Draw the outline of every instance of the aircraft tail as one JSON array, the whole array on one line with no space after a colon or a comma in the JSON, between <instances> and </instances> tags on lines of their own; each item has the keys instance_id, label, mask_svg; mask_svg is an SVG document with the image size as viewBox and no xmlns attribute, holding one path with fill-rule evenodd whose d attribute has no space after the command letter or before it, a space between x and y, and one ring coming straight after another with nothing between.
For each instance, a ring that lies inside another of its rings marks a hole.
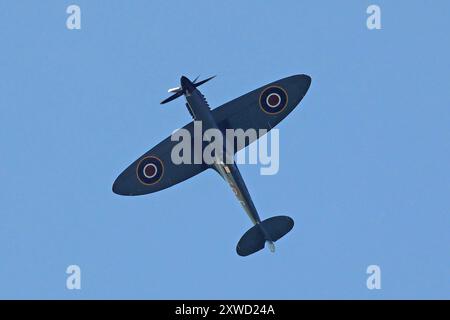
<instances>
[{"instance_id":1,"label":"aircraft tail","mask_svg":"<svg viewBox=\"0 0 450 320\"><path fill-rule=\"evenodd\" d=\"M241 238L237 245L236 250L240 256L247 256L264 248L266 242L268 242L269 248L273 252L275 248L273 243L285 235L293 228L294 224L293 219L287 216L276 216L267 219L255 225L246 232Z\"/></svg>"}]
</instances>

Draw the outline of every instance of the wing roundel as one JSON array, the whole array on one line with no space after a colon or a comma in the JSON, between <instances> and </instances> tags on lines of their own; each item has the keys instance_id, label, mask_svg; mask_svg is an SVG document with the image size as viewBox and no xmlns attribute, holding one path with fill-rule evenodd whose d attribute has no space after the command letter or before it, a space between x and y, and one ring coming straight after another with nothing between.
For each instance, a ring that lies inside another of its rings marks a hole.
<instances>
[{"instance_id":1,"label":"wing roundel","mask_svg":"<svg viewBox=\"0 0 450 320\"><path fill-rule=\"evenodd\" d=\"M173 146L180 142L176 141L171 141L171 137L169 136L134 162L126 169L122 172L113 184L113 190L116 194L132 196L147 194L162 190L192 177L203 171L209 167L204 164L194 164L193 158L190 164L175 164L172 160L171 155ZM193 121L182 128L189 131L193 138Z\"/></svg>"},{"instance_id":2,"label":"wing roundel","mask_svg":"<svg viewBox=\"0 0 450 320\"><path fill-rule=\"evenodd\" d=\"M309 88L311 83L311 78L306 75L295 75L274 82L254 90L223 105L217 108L212 111L214 118L223 132L227 129L241 129L245 131L249 129L255 129L258 135L246 140L244 144L241 143L236 145L236 152L245 147L259 137L259 129L265 129L269 131L288 115L298 105L305 95Z\"/></svg>"}]
</instances>

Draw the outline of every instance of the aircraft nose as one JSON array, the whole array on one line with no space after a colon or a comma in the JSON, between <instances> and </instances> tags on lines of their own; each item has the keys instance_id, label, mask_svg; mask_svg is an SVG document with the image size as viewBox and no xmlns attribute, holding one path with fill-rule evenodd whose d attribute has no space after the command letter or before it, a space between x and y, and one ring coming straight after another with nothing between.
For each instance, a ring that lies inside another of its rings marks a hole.
<instances>
[{"instance_id":1,"label":"aircraft nose","mask_svg":"<svg viewBox=\"0 0 450 320\"><path fill-rule=\"evenodd\" d=\"M184 76L182 76L180 80L183 91L188 91L186 92L191 93L195 88L191 81L186 77Z\"/></svg>"}]
</instances>

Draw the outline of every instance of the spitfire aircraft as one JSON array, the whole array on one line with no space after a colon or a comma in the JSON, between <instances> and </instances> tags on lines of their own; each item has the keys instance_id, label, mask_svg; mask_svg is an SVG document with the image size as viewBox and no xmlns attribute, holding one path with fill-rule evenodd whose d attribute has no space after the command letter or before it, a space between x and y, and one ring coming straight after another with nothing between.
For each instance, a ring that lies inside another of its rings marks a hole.
<instances>
[{"instance_id":1,"label":"spitfire aircraft","mask_svg":"<svg viewBox=\"0 0 450 320\"><path fill-rule=\"evenodd\" d=\"M192 177L208 169L215 169L230 186L254 225L243 235L237 245L236 250L240 256L247 256L264 248L265 243L273 253L275 249L274 243L290 231L293 227L294 223L293 219L287 216L275 216L262 221L261 220L238 168L234 160L225 163L222 157L218 157L212 164L203 162L196 162L176 164L172 161L171 152L177 141L173 141L169 136L134 162L117 177L112 188L113 192L120 195L134 196L148 194L162 190ZM225 138L226 129L241 129L245 131L249 129L265 129L269 131L289 114L301 101L310 87L311 79L308 75L293 75L266 85L211 110L205 98L197 88L214 77L199 81L190 81L185 75L180 78L181 85L168 91L174 94L160 103L164 104L184 95L187 109L194 120L182 128L189 132L194 140L194 122L201 121L203 131L212 128L220 130ZM234 145L232 152L234 154L260 137L246 139L243 143ZM202 145L201 152L207 145Z\"/></svg>"}]
</instances>

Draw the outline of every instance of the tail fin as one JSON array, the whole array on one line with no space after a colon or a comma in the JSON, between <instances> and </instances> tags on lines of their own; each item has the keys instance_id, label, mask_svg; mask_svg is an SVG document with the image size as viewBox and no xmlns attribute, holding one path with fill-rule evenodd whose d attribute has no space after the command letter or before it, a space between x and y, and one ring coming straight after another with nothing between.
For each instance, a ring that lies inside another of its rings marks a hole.
<instances>
[{"instance_id":1,"label":"tail fin","mask_svg":"<svg viewBox=\"0 0 450 320\"><path fill-rule=\"evenodd\" d=\"M275 242L286 234L293 228L294 224L293 219L287 216L275 216L267 219L257 224L248 230L241 238L236 248L237 253L241 256L247 256L264 248L265 242L268 241L272 252L274 249L273 242Z\"/></svg>"}]
</instances>

